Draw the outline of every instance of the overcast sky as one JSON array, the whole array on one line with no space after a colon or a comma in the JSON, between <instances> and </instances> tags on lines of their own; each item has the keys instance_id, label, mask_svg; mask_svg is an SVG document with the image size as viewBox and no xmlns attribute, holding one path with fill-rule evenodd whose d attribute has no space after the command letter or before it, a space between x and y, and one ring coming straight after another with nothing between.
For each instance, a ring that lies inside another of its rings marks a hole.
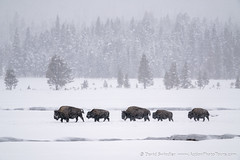
<instances>
[{"instance_id":1,"label":"overcast sky","mask_svg":"<svg viewBox=\"0 0 240 160\"><path fill-rule=\"evenodd\" d=\"M240 0L0 0L0 17L3 21L5 19L11 19L16 12L27 21L32 21L36 22L41 21L45 21L53 19L58 15L64 20L72 21L71 20L82 22L88 22L94 20L99 16L103 18L120 17L128 18L135 17L142 17L145 11L151 11L156 18L164 16L168 14L171 15L175 15L180 12L187 12L190 16L195 17L197 16L202 17L217 18L225 20L231 17L233 21L240 21Z\"/></svg>"}]
</instances>

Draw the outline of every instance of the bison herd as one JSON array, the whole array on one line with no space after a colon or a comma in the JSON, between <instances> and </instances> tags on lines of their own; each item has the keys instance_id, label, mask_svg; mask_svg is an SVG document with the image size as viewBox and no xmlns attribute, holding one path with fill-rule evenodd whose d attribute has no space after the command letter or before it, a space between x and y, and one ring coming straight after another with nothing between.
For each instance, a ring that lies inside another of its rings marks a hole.
<instances>
[{"instance_id":1,"label":"bison herd","mask_svg":"<svg viewBox=\"0 0 240 160\"><path fill-rule=\"evenodd\" d=\"M78 117L80 117L84 123L83 113L84 115L84 110L79 108L68 106L61 106L59 109L54 111L54 119L59 120L59 118L62 123L64 119L67 122L69 122L69 119L76 119L76 123L78 121ZM147 109L139 107L133 106L129 107L128 107L126 111L122 111L122 119L125 120L130 119L130 121L136 121L136 119L144 119L144 121L150 121L149 116L151 116L151 112ZM95 122L100 120L101 119L110 121L109 117L110 115L109 111L101 109L93 109L87 113L86 117L89 118L87 119L93 118ZM199 119L203 119L204 122L206 117L207 118L209 122L209 112L205 109L199 108L195 108L188 113L188 118L192 119L192 117L195 121L199 121ZM163 121L162 120L168 119L169 121L173 121L173 113L169 111L163 110L158 110L154 112L153 113L151 118Z\"/></svg>"}]
</instances>

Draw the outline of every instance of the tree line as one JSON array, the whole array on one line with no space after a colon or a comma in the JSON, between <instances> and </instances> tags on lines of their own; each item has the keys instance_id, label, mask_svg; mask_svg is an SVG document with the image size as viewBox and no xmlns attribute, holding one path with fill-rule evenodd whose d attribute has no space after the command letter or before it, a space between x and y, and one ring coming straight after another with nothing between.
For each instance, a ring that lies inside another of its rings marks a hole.
<instances>
[{"instance_id":1,"label":"tree line","mask_svg":"<svg viewBox=\"0 0 240 160\"><path fill-rule=\"evenodd\" d=\"M51 59L50 63L48 64L48 68L46 74L47 82L52 89L59 90L67 84L73 82L74 76L73 78L72 72L67 63L60 56L54 55ZM186 62L179 77L177 71L177 67L176 63L172 63L171 68L166 72L163 80L165 85L166 89L181 88L187 89L190 88L195 88L194 83L193 85L189 76L190 74L187 63ZM138 71L138 82L143 84L144 90L149 86L153 85L153 78L146 55L142 55ZM6 89L9 90L15 89L17 85L18 81L16 77L15 73L13 69L8 69L6 72L4 82L5 80ZM128 75L123 76L121 69L119 69L117 80L118 85L117 88L125 87L123 88L130 88L130 84L129 82ZM197 81L197 86L200 88L204 88L210 82L205 72L203 75L200 71ZM81 85L81 89L88 89L88 81L84 79L84 81ZM240 88L240 81L238 76L235 83L235 88ZM104 88L109 88L106 79L103 85Z\"/></svg>"},{"instance_id":2,"label":"tree line","mask_svg":"<svg viewBox=\"0 0 240 160\"><path fill-rule=\"evenodd\" d=\"M196 79L205 74L212 79L231 79L235 78L239 75L240 57L240 34L239 25L230 20L227 22L221 22L217 20L209 20L191 17L187 14L180 13L174 18L167 16L155 17L150 13L146 13L142 18L138 19L125 20L119 18L103 20L99 16L94 23L87 25L77 25L73 23L61 22L61 18L58 15L52 25L48 27L37 27L14 25L9 29L11 34L8 41L0 45L0 75L3 75L9 67L13 69L18 77L45 77L48 65L54 55L62 56L67 62L75 77L98 78L108 78L117 77L119 69L126 74L128 78L138 78L138 68L143 54L147 56L153 77L162 77L167 76L166 72L171 68L172 63L176 62L178 66L177 71L181 73L180 69L187 63L190 77Z\"/></svg>"}]
</instances>

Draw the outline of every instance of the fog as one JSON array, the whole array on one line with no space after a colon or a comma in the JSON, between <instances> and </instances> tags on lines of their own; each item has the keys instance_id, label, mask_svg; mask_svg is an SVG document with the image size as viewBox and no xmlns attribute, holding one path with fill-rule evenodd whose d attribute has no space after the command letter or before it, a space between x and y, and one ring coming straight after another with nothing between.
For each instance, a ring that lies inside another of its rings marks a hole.
<instances>
[{"instance_id":1,"label":"fog","mask_svg":"<svg viewBox=\"0 0 240 160\"><path fill-rule=\"evenodd\" d=\"M209 74L210 78L219 79L235 78L240 73L239 68L240 60L239 56L240 36L239 28L240 20L240 0L37 0L0 0L0 76L3 75L5 68L10 67L14 68L18 76L27 77L45 77L48 61L54 53L64 58L70 65L74 69L73 73L78 77L90 77L97 78L116 77L119 68L131 78L136 78L138 72L139 62L143 53L147 56L151 65L154 77L163 77L165 72L169 69L173 62L177 62L180 69L187 61L192 78L197 78L200 72L205 72Z\"/></svg>"},{"instance_id":2,"label":"fog","mask_svg":"<svg viewBox=\"0 0 240 160\"><path fill-rule=\"evenodd\" d=\"M27 22L33 22L37 23L39 22L52 20L56 18L56 15L59 15L62 19L67 21L84 22L91 22L97 18L98 16L102 18L111 18L117 16L121 18L142 17L145 11L149 11L153 13L155 17L167 15L173 16L180 12L184 12L188 13L191 17L205 17L213 19L227 20L231 17L232 21L240 21L239 15L240 15L240 0L40 0L36 1L30 0L0 0L0 17L1 21L7 21L13 17L17 13Z\"/></svg>"}]
</instances>

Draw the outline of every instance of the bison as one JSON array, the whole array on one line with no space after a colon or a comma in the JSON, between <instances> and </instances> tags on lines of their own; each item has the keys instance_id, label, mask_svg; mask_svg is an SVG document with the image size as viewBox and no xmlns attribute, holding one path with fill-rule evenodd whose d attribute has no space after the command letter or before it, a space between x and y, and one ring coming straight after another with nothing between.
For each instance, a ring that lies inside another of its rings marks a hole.
<instances>
[{"instance_id":1,"label":"bison","mask_svg":"<svg viewBox=\"0 0 240 160\"><path fill-rule=\"evenodd\" d=\"M84 113L83 109L77 108L70 106L61 106L59 109L54 111L54 119L59 120L57 119L61 119L61 122L63 122L63 119L67 121L65 122L69 122L69 119L73 119L76 118L76 122L78 121L78 117L80 117L84 123L84 119L82 115Z\"/></svg>"},{"instance_id":2,"label":"bison","mask_svg":"<svg viewBox=\"0 0 240 160\"><path fill-rule=\"evenodd\" d=\"M163 119L167 119L168 117L169 121L173 121L173 116L172 112L171 112L164 110L157 110L157 111L153 113L153 116L152 114L153 119L158 119L158 121L161 120L162 122Z\"/></svg>"},{"instance_id":3,"label":"bison","mask_svg":"<svg viewBox=\"0 0 240 160\"><path fill-rule=\"evenodd\" d=\"M202 118L204 122L205 120L205 116L208 120L209 122L209 113L206 109L198 108L194 108L193 110L188 113L188 118L192 119L193 117L195 121L199 121L200 118Z\"/></svg>"},{"instance_id":4,"label":"bison","mask_svg":"<svg viewBox=\"0 0 240 160\"><path fill-rule=\"evenodd\" d=\"M99 123L99 119L104 118L104 122L107 118L108 122L110 120L109 117L109 111L101 109L92 109L92 110L88 112L86 117L89 119L90 118L94 118L95 123L97 120Z\"/></svg>"},{"instance_id":5,"label":"bison","mask_svg":"<svg viewBox=\"0 0 240 160\"><path fill-rule=\"evenodd\" d=\"M132 107L127 107L129 108L125 111L122 111L122 119L126 120L128 117L130 120L131 121L136 121L136 119L140 119L144 118L144 121L148 120L149 122L150 120L148 116L152 115L151 114L149 110L147 109L134 106L130 106Z\"/></svg>"}]
</instances>

